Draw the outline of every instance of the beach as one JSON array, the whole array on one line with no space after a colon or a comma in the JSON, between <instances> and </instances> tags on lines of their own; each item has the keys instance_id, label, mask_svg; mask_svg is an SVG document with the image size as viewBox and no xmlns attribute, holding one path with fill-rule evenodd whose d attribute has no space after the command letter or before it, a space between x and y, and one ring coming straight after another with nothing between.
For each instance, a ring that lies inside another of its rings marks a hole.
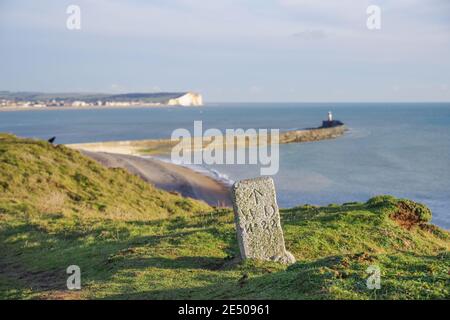
<instances>
[{"instance_id":1,"label":"beach","mask_svg":"<svg viewBox=\"0 0 450 320\"><path fill-rule=\"evenodd\" d=\"M161 189L172 192L176 192L186 197L202 200L213 206L231 206L231 200L229 192L229 186L220 181L186 167L159 160L148 155L169 155L171 149L179 142L166 139L155 139L153 140L123 141L116 141L76 144L69 144L68 147L78 150L87 156L110 168L122 168ZM327 139L333 139L343 134L346 130L345 125L333 128L298 130L293 130L282 133L280 139L281 144L317 141ZM258 139L258 135L248 137L256 145L261 146L261 139ZM244 137L238 147L246 148L248 143ZM205 147L203 140L200 136L197 144L201 146L198 151ZM229 147L225 144L219 143L216 147Z\"/></svg>"},{"instance_id":2,"label":"beach","mask_svg":"<svg viewBox=\"0 0 450 320\"><path fill-rule=\"evenodd\" d=\"M173 145L169 138L176 128L185 128L192 132L194 120L204 121L204 129L217 128L223 132L228 128L279 128L281 134L319 125L329 110L350 129L340 138L312 141L315 136L309 135L310 142L280 144L280 171L273 176L277 189L277 200L280 207L287 208L304 203L319 205L357 201L363 202L376 195L387 194L410 199L426 204L433 210L433 223L446 228L450 227L448 208L450 204L448 159L446 155L450 147L449 104L386 104L340 104L333 107L328 104L224 104L206 108L142 108L91 110L49 110L45 112L6 112L1 114L1 131L15 134L19 136L47 140L56 135L55 143L89 151L168 158ZM218 165L202 165L200 169L212 173L210 177L222 176L232 182L260 176L260 167L256 165ZM287 133L286 142L292 141Z\"/></svg>"},{"instance_id":3,"label":"beach","mask_svg":"<svg viewBox=\"0 0 450 320\"><path fill-rule=\"evenodd\" d=\"M73 144L67 144L68 147L79 150L83 150L97 152L102 152L133 155L170 155L172 148L181 142L175 139L145 139L143 140L135 140L111 141ZM192 140L183 141L184 148L190 148L194 151L200 151L207 147L211 147L227 149L240 148L247 148L251 145L259 147L269 143L271 138L262 137L258 134L233 134L231 140L228 136L227 138L211 141L202 137L193 137ZM344 135L348 128L344 125L340 125L334 127L287 130L279 133L279 138L278 143L283 144L313 142L324 140L334 139ZM230 139L232 143L228 144Z\"/></svg>"},{"instance_id":4,"label":"beach","mask_svg":"<svg viewBox=\"0 0 450 320\"><path fill-rule=\"evenodd\" d=\"M176 192L186 197L202 200L213 206L231 206L229 187L219 181L190 169L185 167L172 164L152 158L146 158L130 155L101 152L80 151L85 155L110 168L122 168L161 189L172 192Z\"/></svg>"}]
</instances>

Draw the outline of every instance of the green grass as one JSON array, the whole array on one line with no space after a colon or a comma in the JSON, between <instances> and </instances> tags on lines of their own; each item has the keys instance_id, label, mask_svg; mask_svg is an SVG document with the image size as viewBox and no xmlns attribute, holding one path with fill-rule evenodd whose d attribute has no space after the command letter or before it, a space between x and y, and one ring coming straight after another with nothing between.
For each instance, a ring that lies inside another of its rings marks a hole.
<instances>
[{"instance_id":1,"label":"green grass","mask_svg":"<svg viewBox=\"0 0 450 320\"><path fill-rule=\"evenodd\" d=\"M183 299L427 299L449 299L450 237L448 232L430 224L431 212L420 204L387 196L376 197L367 202L321 207L306 205L281 211L287 249L293 253L298 262L289 267L276 263L253 261L240 262L235 259L239 254L235 234L232 210L212 208L203 203L158 190L120 169L107 169L67 148L38 141L19 139L9 135L0 135L0 299ZM74 264L80 266L82 275L82 291L66 291L66 267ZM367 269L371 264L381 268L381 290L370 290L366 288Z\"/></svg>"}]
</instances>

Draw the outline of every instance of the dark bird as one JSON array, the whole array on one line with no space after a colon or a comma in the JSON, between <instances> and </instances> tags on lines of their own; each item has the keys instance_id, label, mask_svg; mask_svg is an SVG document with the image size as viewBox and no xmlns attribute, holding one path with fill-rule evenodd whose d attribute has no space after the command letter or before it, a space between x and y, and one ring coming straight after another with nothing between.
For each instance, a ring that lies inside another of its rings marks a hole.
<instances>
[{"instance_id":1,"label":"dark bird","mask_svg":"<svg viewBox=\"0 0 450 320\"><path fill-rule=\"evenodd\" d=\"M244 273L242 277L239 279L238 283L241 288L245 285L243 284L246 284L248 279L248 274L246 273Z\"/></svg>"},{"instance_id":2,"label":"dark bird","mask_svg":"<svg viewBox=\"0 0 450 320\"><path fill-rule=\"evenodd\" d=\"M55 142L56 137L55 136L49 139L48 140L49 143L53 144L54 140Z\"/></svg>"}]
</instances>

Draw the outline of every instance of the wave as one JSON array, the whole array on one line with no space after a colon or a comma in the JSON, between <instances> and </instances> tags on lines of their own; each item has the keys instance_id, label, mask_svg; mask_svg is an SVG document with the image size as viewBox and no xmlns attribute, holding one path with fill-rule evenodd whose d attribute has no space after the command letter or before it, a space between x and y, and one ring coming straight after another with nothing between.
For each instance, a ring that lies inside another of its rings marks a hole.
<instances>
[{"instance_id":1,"label":"wave","mask_svg":"<svg viewBox=\"0 0 450 320\"><path fill-rule=\"evenodd\" d=\"M159 156L155 156L143 155L139 157L145 158L156 159L164 162L181 166L189 169L199 173L206 176L210 177L226 186L232 186L236 182L229 177L229 176L214 169L205 166L192 164L184 164L174 163L170 158Z\"/></svg>"}]
</instances>

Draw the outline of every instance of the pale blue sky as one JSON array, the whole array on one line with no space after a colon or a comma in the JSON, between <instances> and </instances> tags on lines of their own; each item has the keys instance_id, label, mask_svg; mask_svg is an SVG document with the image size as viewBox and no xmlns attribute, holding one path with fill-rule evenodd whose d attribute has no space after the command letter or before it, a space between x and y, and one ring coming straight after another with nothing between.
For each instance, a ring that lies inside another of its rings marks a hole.
<instances>
[{"instance_id":1,"label":"pale blue sky","mask_svg":"<svg viewBox=\"0 0 450 320\"><path fill-rule=\"evenodd\" d=\"M74 91L97 92L174 91L194 90L203 93L207 101L450 101L450 0L444 0L172 0L52 0L0 0L0 90L61 92ZM377 31L369 31L366 26L366 8L371 4L379 5L382 10L382 29ZM81 7L81 31L71 31L66 28L66 9L71 3Z\"/></svg>"}]
</instances>

